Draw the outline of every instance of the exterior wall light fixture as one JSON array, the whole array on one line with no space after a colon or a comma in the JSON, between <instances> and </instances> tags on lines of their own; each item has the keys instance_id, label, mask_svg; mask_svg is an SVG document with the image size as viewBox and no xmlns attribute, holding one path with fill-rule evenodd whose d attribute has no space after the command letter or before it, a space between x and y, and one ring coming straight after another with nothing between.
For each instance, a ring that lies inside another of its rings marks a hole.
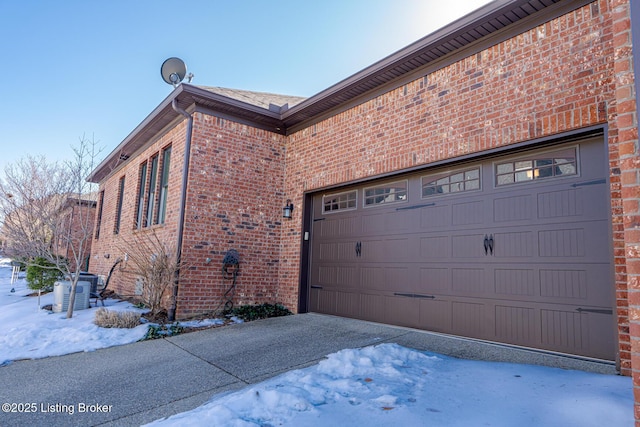
<instances>
[{"instance_id":1,"label":"exterior wall light fixture","mask_svg":"<svg viewBox=\"0 0 640 427\"><path fill-rule=\"evenodd\" d=\"M292 213L294 209L294 205L292 203L290 199L287 199L286 204L283 208L283 217L288 219L292 219Z\"/></svg>"}]
</instances>

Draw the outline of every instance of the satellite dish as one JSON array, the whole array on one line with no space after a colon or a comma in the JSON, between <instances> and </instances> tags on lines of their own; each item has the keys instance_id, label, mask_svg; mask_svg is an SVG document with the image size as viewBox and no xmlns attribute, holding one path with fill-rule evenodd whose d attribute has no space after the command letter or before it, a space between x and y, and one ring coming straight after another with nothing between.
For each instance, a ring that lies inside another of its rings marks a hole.
<instances>
[{"instance_id":1,"label":"satellite dish","mask_svg":"<svg viewBox=\"0 0 640 427\"><path fill-rule=\"evenodd\" d=\"M187 72L185 63L180 59L175 57L171 57L164 61L161 67L161 75L163 79L166 83L171 84L175 87L182 82L185 77Z\"/></svg>"}]
</instances>

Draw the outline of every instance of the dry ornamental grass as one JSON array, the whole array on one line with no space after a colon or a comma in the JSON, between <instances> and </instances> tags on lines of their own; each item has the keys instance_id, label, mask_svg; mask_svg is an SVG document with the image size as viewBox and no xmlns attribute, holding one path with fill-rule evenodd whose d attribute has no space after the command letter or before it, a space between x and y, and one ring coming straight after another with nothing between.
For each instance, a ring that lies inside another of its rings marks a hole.
<instances>
[{"instance_id":1,"label":"dry ornamental grass","mask_svg":"<svg viewBox=\"0 0 640 427\"><path fill-rule=\"evenodd\" d=\"M103 308L99 308L96 312L94 322L97 326L107 328L133 328L139 325L141 316L139 313L128 311L114 311Z\"/></svg>"}]
</instances>

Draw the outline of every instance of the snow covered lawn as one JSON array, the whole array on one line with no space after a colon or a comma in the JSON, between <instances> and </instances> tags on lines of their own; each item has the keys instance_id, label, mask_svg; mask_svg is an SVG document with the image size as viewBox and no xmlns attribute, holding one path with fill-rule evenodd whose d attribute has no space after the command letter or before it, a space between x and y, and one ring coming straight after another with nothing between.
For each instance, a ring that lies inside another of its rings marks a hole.
<instances>
[{"instance_id":1,"label":"snow covered lawn","mask_svg":"<svg viewBox=\"0 0 640 427\"><path fill-rule=\"evenodd\" d=\"M347 349L331 355L316 366L290 372L240 391L213 396L207 404L193 410L150 424L160 426L328 426L520 426L577 426L612 427L633 425L633 398L631 377L611 376L526 365L460 360L408 349L392 343L361 349ZM0 258L0 366L19 359L40 358L125 344L137 341L146 334L147 326L142 325L132 329L104 329L93 324L95 309L76 311L73 319L65 319L65 313L52 314L38 309L37 298L24 296L30 293L23 278L11 286L9 260ZM109 300L105 302L111 310L136 310L131 304ZM50 294L42 298L40 305L51 304L54 297ZM199 326L191 322L182 326Z\"/></svg>"}]
</instances>

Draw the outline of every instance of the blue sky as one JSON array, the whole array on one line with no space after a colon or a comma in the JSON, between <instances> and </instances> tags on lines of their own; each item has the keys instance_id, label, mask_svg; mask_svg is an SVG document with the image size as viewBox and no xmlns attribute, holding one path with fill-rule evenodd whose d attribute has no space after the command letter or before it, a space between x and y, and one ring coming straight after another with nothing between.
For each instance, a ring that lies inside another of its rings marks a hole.
<instances>
[{"instance_id":1,"label":"blue sky","mask_svg":"<svg viewBox=\"0 0 640 427\"><path fill-rule=\"evenodd\" d=\"M195 75L194 84L304 96L311 96L321 91L485 4L487 0L338 0L307 1L279 0L191 1L137 0L70 1L0 0L0 38L3 42L0 62L4 76L0 89L0 175L6 165L28 154L43 155L53 161L72 158L72 149L83 135L96 140L103 149L99 161L118 145L173 90L160 77L160 66L167 57L181 57Z\"/></svg>"}]
</instances>

